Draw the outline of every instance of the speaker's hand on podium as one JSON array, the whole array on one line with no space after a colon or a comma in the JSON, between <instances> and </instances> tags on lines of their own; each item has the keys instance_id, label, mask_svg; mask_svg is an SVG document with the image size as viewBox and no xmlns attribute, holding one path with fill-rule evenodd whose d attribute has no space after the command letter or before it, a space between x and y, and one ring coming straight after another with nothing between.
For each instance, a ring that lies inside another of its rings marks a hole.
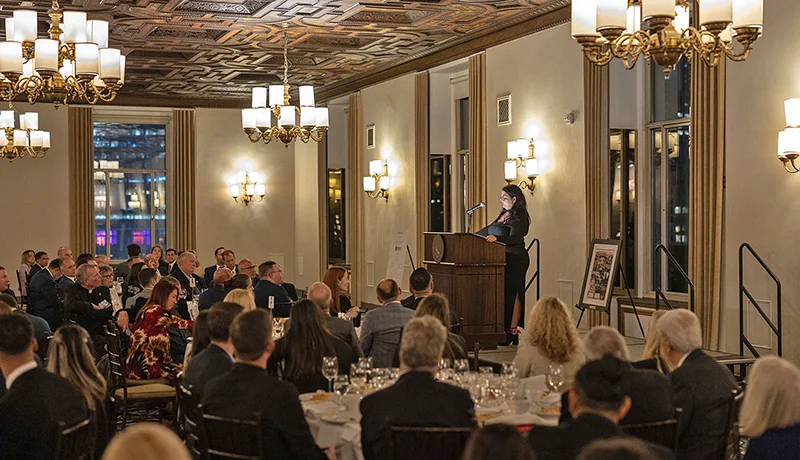
<instances>
[{"instance_id":1,"label":"speaker's hand on podium","mask_svg":"<svg viewBox=\"0 0 800 460\"><path fill-rule=\"evenodd\" d=\"M488 235L485 239L487 242L492 243L497 241L497 237L494 235Z\"/></svg>"}]
</instances>

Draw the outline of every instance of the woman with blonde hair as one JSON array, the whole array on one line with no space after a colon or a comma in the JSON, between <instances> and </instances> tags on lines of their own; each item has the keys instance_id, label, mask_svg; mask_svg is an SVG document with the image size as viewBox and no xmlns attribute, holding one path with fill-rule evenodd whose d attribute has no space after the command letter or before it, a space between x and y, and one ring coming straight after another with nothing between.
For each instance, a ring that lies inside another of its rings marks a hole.
<instances>
[{"instance_id":1,"label":"woman with blonde hair","mask_svg":"<svg viewBox=\"0 0 800 460\"><path fill-rule=\"evenodd\" d=\"M547 374L551 365L561 366L566 387L570 387L578 370L586 361L573 319L566 305L559 298L546 297L539 300L534 306L531 312L525 329L520 337L520 344L514 360L520 378Z\"/></svg>"},{"instance_id":2,"label":"woman with blonde hair","mask_svg":"<svg viewBox=\"0 0 800 460\"><path fill-rule=\"evenodd\" d=\"M661 336L656 327L658 320L667 312L664 310L655 310L650 318L645 331L645 345L642 360L633 363L633 368L642 369L653 370L663 374L668 374L674 370L675 366L668 360L663 357L661 344L662 342Z\"/></svg>"},{"instance_id":3,"label":"woman with blonde hair","mask_svg":"<svg viewBox=\"0 0 800 460\"><path fill-rule=\"evenodd\" d=\"M129 427L114 437L101 460L191 460L191 456L181 440L173 431L162 425L155 423L140 423Z\"/></svg>"},{"instance_id":4,"label":"woman with blonde hair","mask_svg":"<svg viewBox=\"0 0 800 460\"><path fill-rule=\"evenodd\" d=\"M27 296L27 285L29 281L30 271L35 261L35 252L31 249L23 251L21 258L21 264L19 270L18 282L20 283L20 294L23 298Z\"/></svg>"},{"instance_id":5,"label":"woman with blonde hair","mask_svg":"<svg viewBox=\"0 0 800 460\"><path fill-rule=\"evenodd\" d=\"M256 306L254 298L254 294L252 289L244 289L238 288L230 291L224 299L224 302L230 302L238 304L243 307L245 312L255 310Z\"/></svg>"},{"instance_id":6,"label":"woman with blonde hair","mask_svg":"<svg viewBox=\"0 0 800 460\"><path fill-rule=\"evenodd\" d=\"M744 460L800 460L800 369L789 361L775 356L767 356L757 359L748 375L748 383L740 413L740 422L743 434L751 438Z\"/></svg>"},{"instance_id":7,"label":"woman with blonde hair","mask_svg":"<svg viewBox=\"0 0 800 460\"><path fill-rule=\"evenodd\" d=\"M448 300L444 295L435 293L427 296L422 300L416 310L415 317L432 316L439 320L449 331L450 329L450 309ZM464 338L454 333L448 332L448 336L443 353L443 359L465 359L468 357L465 350L466 346Z\"/></svg>"}]
</instances>

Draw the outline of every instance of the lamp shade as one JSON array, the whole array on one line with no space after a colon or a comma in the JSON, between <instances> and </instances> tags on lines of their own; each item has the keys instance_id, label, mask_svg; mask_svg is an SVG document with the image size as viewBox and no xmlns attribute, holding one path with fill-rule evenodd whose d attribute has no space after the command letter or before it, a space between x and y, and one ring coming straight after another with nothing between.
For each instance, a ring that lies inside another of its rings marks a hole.
<instances>
[{"instance_id":1,"label":"lamp shade","mask_svg":"<svg viewBox=\"0 0 800 460\"><path fill-rule=\"evenodd\" d=\"M34 42L38 35L38 21L36 12L31 10L15 10L13 13L14 25L13 29L14 35L14 41L21 42Z\"/></svg>"},{"instance_id":2,"label":"lamp shade","mask_svg":"<svg viewBox=\"0 0 800 460\"><path fill-rule=\"evenodd\" d=\"M267 108L256 108L255 111L255 126L259 128L271 128L271 110Z\"/></svg>"},{"instance_id":3,"label":"lamp shade","mask_svg":"<svg viewBox=\"0 0 800 460\"><path fill-rule=\"evenodd\" d=\"M65 43L72 43L87 42L87 15L85 12L73 11L65 11L63 14L63 33L62 38Z\"/></svg>"},{"instance_id":4,"label":"lamp shade","mask_svg":"<svg viewBox=\"0 0 800 460\"><path fill-rule=\"evenodd\" d=\"M699 6L699 17L701 25L705 24L723 22L727 23L732 21L732 0L703 0Z\"/></svg>"},{"instance_id":5,"label":"lamp shade","mask_svg":"<svg viewBox=\"0 0 800 460\"><path fill-rule=\"evenodd\" d=\"M28 145L27 131L20 129L15 129L13 135L14 143L12 144L16 147L23 147Z\"/></svg>"},{"instance_id":6,"label":"lamp shade","mask_svg":"<svg viewBox=\"0 0 800 460\"><path fill-rule=\"evenodd\" d=\"M284 89L283 85L269 85L269 104L271 107L284 105Z\"/></svg>"},{"instance_id":7,"label":"lamp shade","mask_svg":"<svg viewBox=\"0 0 800 460\"><path fill-rule=\"evenodd\" d=\"M379 180L379 184L380 190L387 191L389 188L389 177L387 176L381 176Z\"/></svg>"},{"instance_id":8,"label":"lamp shade","mask_svg":"<svg viewBox=\"0 0 800 460\"><path fill-rule=\"evenodd\" d=\"M256 184L255 188L256 190L256 195L263 197L265 194L265 185L263 184Z\"/></svg>"},{"instance_id":9,"label":"lamp shade","mask_svg":"<svg viewBox=\"0 0 800 460\"><path fill-rule=\"evenodd\" d=\"M0 73L22 73L23 68L22 51L22 44L18 42L5 41L7 42L0 42Z\"/></svg>"},{"instance_id":10,"label":"lamp shade","mask_svg":"<svg viewBox=\"0 0 800 460\"><path fill-rule=\"evenodd\" d=\"M109 25L107 21L99 20L88 20L86 28L87 41L97 44L99 48L108 48Z\"/></svg>"},{"instance_id":11,"label":"lamp shade","mask_svg":"<svg viewBox=\"0 0 800 460\"><path fill-rule=\"evenodd\" d=\"M627 8L626 15L626 33L632 34L633 33L641 28L642 16L642 8L640 3L634 3Z\"/></svg>"},{"instance_id":12,"label":"lamp shade","mask_svg":"<svg viewBox=\"0 0 800 460\"><path fill-rule=\"evenodd\" d=\"M245 171L239 171L237 174L237 179L239 183L246 183L248 180L248 173Z\"/></svg>"},{"instance_id":13,"label":"lamp shade","mask_svg":"<svg viewBox=\"0 0 800 460\"><path fill-rule=\"evenodd\" d=\"M793 154L800 154L800 128L788 128L782 132L784 139L782 143L782 152L784 155ZM779 137L779 145L781 143ZM779 156L781 153L779 150Z\"/></svg>"},{"instance_id":14,"label":"lamp shade","mask_svg":"<svg viewBox=\"0 0 800 460\"><path fill-rule=\"evenodd\" d=\"M733 27L762 27L763 23L763 0L738 0L733 3L732 11L733 21Z\"/></svg>"},{"instance_id":15,"label":"lamp shade","mask_svg":"<svg viewBox=\"0 0 800 460\"><path fill-rule=\"evenodd\" d=\"M374 178L372 177L364 177L363 180L363 186L365 191L368 192L374 192L376 189L376 182Z\"/></svg>"},{"instance_id":16,"label":"lamp shade","mask_svg":"<svg viewBox=\"0 0 800 460\"><path fill-rule=\"evenodd\" d=\"M627 0L597 0L597 12L596 19L598 28L609 27L616 27L625 28L627 25Z\"/></svg>"},{"instance_id":17,"label":"lamp shade","mask_svg":"<svg viewBox=\"0 0 800 460\"><path fill-rule=\"evenodd\" d=\"M113 80L120 78L120 56L121 58L120 50L112 48L99 49L99 74L100 78Z\"/></svg>"},{"instance_id":18,"label":"lamp shade","mask_svg":"<svg viewBox=\"0 0 800 460\"><path fill-rule=\"evenodd\" d=\"M38 113L34 112L27 112L24 114L25 120L25 129L38 130L39 126L39 120Z\"/></svg>"},{"instance_id":19,"label":"lamp shade","mask_svg":"<svg viewBox=\"0 0 800 460\"><path fill-rule=\"evenodd\" d=\"M301 121L300 126L312 128L311 127L315 126L316 120L316 115L315 111L313 107L301 107L301 113L300 117Z\"/></svg>"},{"instance_id":20,"label":"lamp shade","mask_svg":"<svg viewBox=\"0 0 800 460\"><path fill-rule=\"evenodd\" d=\"M316 122L316 126L321 127L329 127L329 113L327 107L319 107L315 109L316 114L315 115Z\"/></svg>"},{"instance_id":21,"label":"lamp shade","mask_svg":"<svg viewBox=\"0 0 800 460\"><path fill-rule=\"evenodd\" d=\"M369 162L369 172L370 176L382 174L382 169L383 164L381 160L373 160Z\"/></svg>"},{"instance_id":22,"label":"lamp shade","mask_svg":"<svg viewBox=\"0 0 800 460\"><path fill-rule=\"evenodd\" d=\"M800 98L792 98L794 99L789 99L784 102L785 108L786 127L800 127Z\"/></svg>"},{"instance_id":23,"label":"lamp shade","mask_svg":"<svg viewBox=\"0 0 800 460\"><path fill-rule=\"evenodd\" d=\"M76 59L75 66L76 75L98 75L98 61L99 49L97 44L93 43L77 43L75 46L75 55Z\"/></svg>"},{"instance_id":24,"label":"lamp shade","mask_svg":"<svg viewBox=\"0 0 800 460\"><path fill-rule=\"evenodd\" d=\"M297 112L295 106L282 106L280 113L280 123L279 123L281 127L292 127L296 126L297 122Z\"/></svg>"},{"instance_id":25,"label":"lamp shade","mask_svg":"<svg viewBox=\"0 0 800 460\"><path fill-rule=\"evenodd\" d=\"M527 177L532 178L538 177L539 171L538 160L534 158L526 159L526 173Z\"/></svg>"},{"instance_id":26,"label":"lamp shade","mask_svg":"<svg viewBox=\"0 0 800 460\"><path fill-rule=\"evenodd\" d=\"M122 55L120 55L120 61L119 59L120 65L120 75L119 84L123 84L125 80L125 74L126 56Z\"/></svg>"},{"instance_id":27,"label":"lamp shade","mask_svg":"<svg viewBox=\"0 0 800 460\"><path fill-rule=\"evenodd\" d=\"M30 132L30 143L31 147L41 147L43 146L43 142L42 131L36 130L34 130Z\"/></svg>"},{"instance_id":28,"label":"lamp shade","mask_svg":"<svg viewBox=\"0 0 800 460\"><path fill-rule=\"evenodd\" d=\"M513 159L521 157L518 153L518 145L516 140L512 141L508 141L507 146L507 158L509 159Z\"/></svg>"},{"instance_id":29,"label":"lamp shade","mask_svg":"<svg viewBox=\"0 0 800 460\"><path fill-rule=\"evenodd\" d=\"M572 36L600 36L597 32L597 0L573 0L571 12L572 18Z\"/></svg>"},{"instance_id":30,"label":"lamp shade","mask_svg":"<svg viewBox=\"0 0 800 460\"><path fill-rule=\"evenodd\" d=\"M517 169L516 162L512 160L507 160L504 164L504 178L508 181L512 181L516 179L517 175Z\"/></svg>"},{"instance_id":31,"label":"lamp shade","mask_svg":"<svg viewBox=\"0 0 800 460\"><path fill-rule=\"evenodd\" d=\"M314 90L313 86L299 86L300 104L301 107L313 107L315 104Z\"/></svg>"},{"instance_id":32,"label":"lamp shade","mask_svg":"<svg viewBox=\"0 0 800 460\"><path fill-rule=\"evenodd\" d=\"M240 195L240 189L239 185L231 185L230 187L230 191L231 195L234 199L239 197Z\"/></svg>"},{"instance_id":33,"label":"lamp shade","mask_svg":"<svg viewBox=\"0 0 800 460\"><path fill-rule=\"evenodd\" d=\"M256 109L251 108L249 109L242 109L242 127L246 129L247 128L256 128Z\"/></svg>"},{"instance_id":34,"label":"lamp shade","mask_svg":"<svg viewBox=\"0 0 800 460\"><path fill-rule=\"evenodd\" d=\"M15 123L14 116L15 114L13 110L8 110L6 111L0 111L0 127L5 128L13 128Z\"/></svg>"},{"instance_id":35,"label":"lamp shade","mask_svg":"<svg viewBox=\"0 0 800 460\"><path fill-rule=\"evenodd\" d=\"M60 73L65 79L70 76L74 76L74 68L73 61L72 61L68 59L64 59L63 64L60 70Z\"/></svg>"},{"instance_id":36,"label":"lamp shade","mask_svg":"<svg viewBox=\"0 0 800 460\"><path fill-rule=\"evenodd\" d=\"M654 16L664 16L675 17L675 0L644 0L642 3L642 15L644 19Z\"/></svg>"},{"instance_id":37,"label":"lamp shade","mask_svg":"<svg viewBox=\"0 0 800 460\"><path fill-rule=\"evenodd\" d=\"M255 87L252 91L252 100L251 107L254 108L267 107L267 97L268 91L266 87Z\"/></svg>"},{"instance_id":38,"label":"lamp shade","mask_svg":"<svg viewBox=\"0 0 800 460\"><path fill-rule=\"evenodd\" d=\"M50 132L48 131L43 131L42 134L42 147L45 148L49 148L51 147L50 138Z\"/></svg>"},{"instance_id":39,"label":"lamp shade","mask_svg":"<svg viewBox=\"0 0 800 460\"><path fill-rule=\"evenodd\" d=\"M27 129L25 117L25 114L20 114L19 117L19 128L23 130Z\"/></svg>"},{"instance_id":40,"label":"lamp shade","mask_svg":"<svg viewBox=\"0 0 800 460\"><path fill-rule=\"evenodd\" d=\"M8 41L14 41L14 19L15 18L11 17L5 19L5 27L6 25L5 34L5 40Z\"/></svg>"}]
</instances>

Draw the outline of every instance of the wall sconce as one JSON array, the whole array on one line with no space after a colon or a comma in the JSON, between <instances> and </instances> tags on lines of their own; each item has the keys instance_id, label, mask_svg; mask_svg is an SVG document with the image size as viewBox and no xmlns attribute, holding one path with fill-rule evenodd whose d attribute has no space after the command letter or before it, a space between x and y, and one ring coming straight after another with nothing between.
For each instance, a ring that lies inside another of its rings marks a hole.
<instances>
[{"instance_id":1,"label":"wall sconce","mask_svg":"<svg viewBox=\"0 0 800 460\"><path fill-rule=\"evenodd\" d=\"M532 194L535 188L535 180L539 173L538 163L534 153L534 138L528 139L520 139L513 141L509 141L507 145L507 156L508 160L505 162L504 173L505 179L508 184L513 183L517 177L517 170L524 167L528 179L520 181L517 185L522 189L528 189Z\"/></svg>"},{"instance_id":2,"label":"wall sconce","mask_svg":"<svg viewBox=\"0 0 800 460\"><path fill-rule=\"evenodd\" d=\"M242 202L247 206L251 202L262 201L265 194L265 185L260 183L260 175L254 172L240 171L238 174L238 184L230 186L230 192L233 199L237 202Z\"/></svg>"},{"instance_id":3,"label":"wall sconce","mask_svg":"<svg viewBox=\"0 0 800 460\"><path fill-rule=\"evenodd\" d=\"M389 177L388 170L388 162L385 160L373 160L369 162L369 176L363 178L363 182L364 190L370 199L384 198L388 202Z\"/></svg>"},{"instance_id":4,"label":"wall sconce","mask_svg":"<svg viewBox=\"0 0 800 460\"><path fill-rule=\"evenodd\" d=\"M784 169L790 173L796 173L800 172L800 167L794 162L800 155L800 98L785 100L785 107L786 129L779 132L778 143L778 158L783 164Z\"/></svg>"},{"instance_id":5,"label":"wall sconce","mask_svg":"<svg viewBox=\"0 0 800 460\"><path fill-rule=\"evenodd\" d=\"M130 202L129 200L128 203L128 208L133 209L141 209L142 205L141 201L139 199L138 193L135 192L131 194Z\"/></svg>"}]
</instances>

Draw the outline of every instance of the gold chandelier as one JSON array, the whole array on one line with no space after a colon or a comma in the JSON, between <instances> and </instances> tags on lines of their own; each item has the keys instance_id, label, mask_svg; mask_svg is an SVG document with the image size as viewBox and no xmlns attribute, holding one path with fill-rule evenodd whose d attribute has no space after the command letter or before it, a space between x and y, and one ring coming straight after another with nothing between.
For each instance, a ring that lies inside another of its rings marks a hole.
<instances>
[{"instance_id":1,"label":"gold chandelier","mask_svg":"<svg viewBox=\"0 0 800 460\"><path fill-rule=\"evenodd\" d=\"M763 21L763 0L704 0L699 4L695 2L693 8L697 9L700 29L690 26L689 0L572 0L572 37L582 45L584 54L588 60L598 65L605 65L615 58L623 60L626 69L634 68L640 55L662 66L667 77L685 54L688 58L697 55L709 66L715 66L726 57L734 61L743 61L748 57L753 43L762 35ZM741 46L733 47L734 38Z\"/></svg>"},{"instance_id":2,"label":"gold chandelier","mask_svg":"<svg viewBox=\"0 0 800 460\"><path fill-rule=\"evenodd\" d=\"M39 118L37 112L29 112L19 115L20 126L15 129L15 112L13 107L9 102L9 110L0 111L0 127L4 131L0 135L0 156L9 160L26 156L37 158L45 156L50 147L50 132L39 130Z\"/></svg>"},{"instance_id":3,"label":"gold chandelier","mask_svg":"<svg viewBox=\"0 0 800 460\"><path fill-rule=\"evenodd\" d=\"M120 50L108 47L109 22L100 20L87 20L87 13L76 11L61 11L57 0L53 0L50 11L51 25L48 38L38 38L38 20L36 10L14 10L12 18L6 19L6 41L0 42L0 98L8 102L23 94L31 104L42 101L65 105L69 100L94 104L100 101L111 102L124 82L125 66L125 56L121 55ZM61 26L62 16L64 20L62 31Z\"/></svg>"},{"instance_id":4,"label":"gold chandelier","mask_svg":"<svg viewBox=\"0 0 800 460\"><path fill-rule=\"evenodd\" d=\"M315 107L313 86L299 86L300 107L290 105L288 74L289 65L288 56L288 37L284 23L283 70L283 84L266 87L257 87L252 89L252 108L242 109L242 126L250 141L254 143L260 140L267 144L274 139L279 139L286 147L297 138L306 143L310 140L317 142L321 141L328 128L328 109L323 107ZM276 122L273 127L272 119L273 115Z\"/></svg>"}]
</instances>

